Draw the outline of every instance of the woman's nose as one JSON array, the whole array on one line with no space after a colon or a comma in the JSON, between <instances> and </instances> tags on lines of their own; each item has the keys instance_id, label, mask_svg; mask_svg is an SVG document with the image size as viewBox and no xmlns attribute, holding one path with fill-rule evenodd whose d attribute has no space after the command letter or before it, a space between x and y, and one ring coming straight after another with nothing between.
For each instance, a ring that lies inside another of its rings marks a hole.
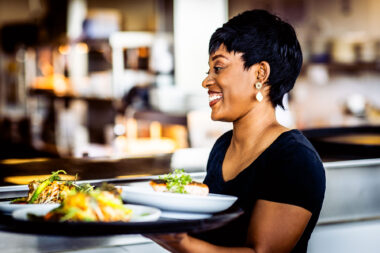
<instances>
[{"instance_id":1,"label":"woman's nose","mask_svg":"<svg viewBox=\"0 0 380 253\"><path fill-rule=\"evenodd\" d=\"M204 88L208 88L211 84L212 86L213 80L212 82L212 78L209 73L202 82L202 87Z\"/></svg>"}]
</instances>

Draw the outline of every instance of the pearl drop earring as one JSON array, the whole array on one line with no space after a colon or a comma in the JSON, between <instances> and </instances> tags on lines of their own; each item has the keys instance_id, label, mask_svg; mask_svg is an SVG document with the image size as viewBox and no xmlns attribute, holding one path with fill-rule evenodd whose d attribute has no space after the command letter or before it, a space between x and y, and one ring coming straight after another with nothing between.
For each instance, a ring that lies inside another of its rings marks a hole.
<instances>
[{"instance_id":1,"label":"pearl drop earring","mask_svg":"<svg viewBox=\"0 0 380 253\"><path fill-rule=\"evenodd\" d=\"M256 98L260 103L263 99L263 96L261 92L260 91L261 87L262 89L262 84L261 82L257 82L255 85L256 89L257 89L259 90L257 94L256 93Z\"/></svg>"}]
</instances>

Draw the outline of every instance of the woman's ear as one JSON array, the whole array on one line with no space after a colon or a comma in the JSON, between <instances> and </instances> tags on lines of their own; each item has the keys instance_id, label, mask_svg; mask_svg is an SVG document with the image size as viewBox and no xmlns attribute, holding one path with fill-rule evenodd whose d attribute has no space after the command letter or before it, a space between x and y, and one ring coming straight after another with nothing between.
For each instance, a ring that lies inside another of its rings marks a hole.
<instances>
[{"instance_id":1,"label":"woman's ear","mask_svg":"<svg viewBox=\"0 0 380 253\"><path fill-rule=\"evenodd\" d=\"M268 81L270 73L270 66L268 62L264 61L263 61L259 63L259 66L257 78L260 82L264 84Z\"/></svg>"}]
</instances>

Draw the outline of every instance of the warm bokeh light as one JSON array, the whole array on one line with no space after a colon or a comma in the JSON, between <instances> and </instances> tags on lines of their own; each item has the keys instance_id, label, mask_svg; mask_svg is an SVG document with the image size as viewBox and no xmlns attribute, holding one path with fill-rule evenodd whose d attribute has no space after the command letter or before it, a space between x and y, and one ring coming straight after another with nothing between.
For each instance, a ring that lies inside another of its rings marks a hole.
<instances>
[{"instance_id":1,"label":"warm bokeh light","mask_svg":"<svg viewBox=\"0 0 380 253\"><path fill-rule=\"evenodd\" d=\"M75 46L79 53L86 54L88 53L89 49L87 44L85 43L79 43L75 45Z\"/></svg>"},{"instance_id":2,"label":"warm bokeh light","mask_svg":"<svg viewBox=\"0 0 380 253\"><path fill-rule=\"evenodd\" d=\"M30 159L8 159L2 160L1 159L0 164L13 165L17 164L34 163L44 162L48 161L48 158L32 158Z\"/></svg>"},{"instance_id":3,"label":"warm bokeh light","mask_svg":"<svg viewBox=\"0 0 380 253\"><path fill-rule=\"evenodd\" d=\"M160 123L156 121L153 121L150 125L150 137L153 139L160 139L162 134L161 131L162 133L162 128Z\"/></svg>"},{"instance_id":4,"label":"warm bokeh light","mask_svg":"<svg viewBox=\"0 0 380 253\"><path fill-rule=\"evenodd\" d=\"M67 45L62 45L58 47L58 52L63 55L68 55L73 49L73 48L79 53L83 54L87 54L89 50L88 46L86 43L80 42L82 43L79 43L71 45L65 44Z\"/></svg>"},{"instance_id":5,"label":"warm bokeh light","mask_svg":"<svg viewBox=\"0 0 380 253\"><path fill-rule=\"evenodd\" d=\"M70 46L68 45L62 45L58 47L58 52L61 54L66 55L68 54L70 50Z\"/></svg>"},{"instance_id":6,"label":"warm bokeh light","mask_svg":"<svg viewBox=\"0 0 380 253\"><path fill-rule=\"evenodd\" d=\"M130 118L126 120L126 135L128 139L136 139L138 136L138 130L137 121L134 119L132 118Z\"/></svg>"},{"instance_id":7,"label":"warm bokeh light","mask_svg":"<svg viewBox=\"0 0 380 253\"><path fill-rule=\"evenodd\" d=\"M116 178L121 179L126 179L139 178L143 177L152 176L152 174L136 174L132 175L121 175L116 177Z\"/></svg>"}]
</instances>

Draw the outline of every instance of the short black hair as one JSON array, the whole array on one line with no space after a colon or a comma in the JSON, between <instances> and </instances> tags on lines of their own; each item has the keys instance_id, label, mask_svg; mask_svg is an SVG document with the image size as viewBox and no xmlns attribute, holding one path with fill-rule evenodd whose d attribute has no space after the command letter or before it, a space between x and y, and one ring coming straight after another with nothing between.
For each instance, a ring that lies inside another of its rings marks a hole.
<instances>
[{"instance_id":1,"label":"short black hair","mask_svg":"<svg viewBox=\"0 0 380 253\"><path fill-rule=\"evenodd\" d=\"M270 66L270 74L268 80L270 86L270 90L269 94L271 102L274 107L278 105L284 108L282 101L284 94L288 92L292 89L301 69L303 59L300 45L293 27L276 16L265 10L259 10L257 9L244 12L234 17L214 32L210 40L209 47L209 55L213 53L223 44L226 48L228 52L241 52L245 69L249 69L253 65L262 61L268 62Z\"/></svg>"}]
</instances>

